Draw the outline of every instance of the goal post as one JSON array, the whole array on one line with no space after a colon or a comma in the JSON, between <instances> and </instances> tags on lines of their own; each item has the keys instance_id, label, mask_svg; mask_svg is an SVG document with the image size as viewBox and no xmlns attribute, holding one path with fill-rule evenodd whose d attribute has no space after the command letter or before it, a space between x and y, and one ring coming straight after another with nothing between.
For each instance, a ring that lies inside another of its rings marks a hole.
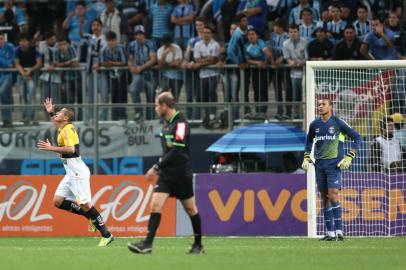
<instances>
[{"instance_id":1,"label":"goal post","mask_svg":"<svg viewBox=\"0 0 406 270\"><path fill-rule=\"evenodd\" d=\"M380 126L383 119L394 114L401 115L406 119L406 60L385 61L306 61L306 130L317 115L317 100L321 98L328 98L332 100L334 113L347 122L362 135L363 141L350 170L342 172L342 189L340 199L343 210L343 219L344 231L345 235L362 236L383 236L406 235L406 174L405 161L386 168L377 169L371 157L371 146L381 131ZM307 200L308 222L308 237L314 237L325 234L325 231L320 202L315 180L315 173L312 167L307 174ZM395 137L399 142L403 141L396 134L406 135L406 129L405 124L397 123L395 130ZM393 160L395 153L388 154L382 160ZM350 142L346 140L345 144L345 152L349 149Z\"/></svg>"}]
</instances>

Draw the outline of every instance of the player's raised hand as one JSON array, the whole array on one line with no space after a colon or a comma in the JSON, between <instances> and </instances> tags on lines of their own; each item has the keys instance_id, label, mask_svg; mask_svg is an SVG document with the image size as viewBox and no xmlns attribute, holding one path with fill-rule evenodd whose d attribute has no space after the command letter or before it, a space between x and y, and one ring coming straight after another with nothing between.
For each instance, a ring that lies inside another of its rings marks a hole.
<instances>
[{"instance_id":1,"label":"player's raised hand","mask_svg":"<svg viewBox=\"0 0 406 270\"><path fill-rule=\"evenodd\" d=\"M47 151L51 150L52 146L52 145L47 138L46 141L39 140L37 143L37 148L41 150L45 150Z\"/></svg>"},{"instance_id":2,"label":"player's raised hand","mask_svg":"<svg viewBox=\"0 0 406 270\"><path fill-rule=\"evenodd\" d=\"M49 113L53 112L54 108L54 105L52 101L52 98L46 98L45 102L44 103L45 108L48 113Z\"/></svg>"},{"instance_id":3,"label":"player's raised hand","mask_svg":"<svg viewBox=\"0 0 406 270\"><path fill-rule=\"evenodd\" d=\"M313 162L311 158L309 153L305 153L304 156L303 162L302 165L302 169L306 171L307 171L311 163L312 165L313 163Z\"/></svg>"}]
</instances>

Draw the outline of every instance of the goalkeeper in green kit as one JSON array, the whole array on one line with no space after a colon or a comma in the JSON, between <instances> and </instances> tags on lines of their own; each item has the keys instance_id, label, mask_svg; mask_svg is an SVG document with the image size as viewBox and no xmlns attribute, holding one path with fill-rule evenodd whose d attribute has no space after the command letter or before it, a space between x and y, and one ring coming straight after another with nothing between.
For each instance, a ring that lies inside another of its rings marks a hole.
<instances>
[{"instance_id":1,"label":"goalkeeper in green kit","mask_svg":"<svg viewBox=\"0 0 406 270\"><path fill-rule=\"evenodd\" d=\"M338 197L339 191L341 188L341 171L349 168L354 157L361 143L361 136L344 121L332 113L332 101L328 99L322 99L318 101L318 107L319 117L312 121L310 125L306 140L304 159L302 166L304 170L308 169L310 164L314 164L318 189L321 194L325 224L327 228L327 235L320 239L324 241L340 241L344 240L342 226L342 209ZM354 141L349 152L344 155L344 143L346 135ZM314 152L315 162L312 161L310 154L314 142Z\"/></svg>"}]
</instances>

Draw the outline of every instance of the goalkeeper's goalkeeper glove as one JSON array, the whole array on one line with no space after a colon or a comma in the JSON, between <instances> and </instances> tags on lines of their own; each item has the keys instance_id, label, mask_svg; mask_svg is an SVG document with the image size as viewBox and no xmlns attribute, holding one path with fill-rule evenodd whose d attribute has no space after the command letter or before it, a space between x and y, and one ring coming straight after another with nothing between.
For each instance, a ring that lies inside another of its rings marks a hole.
<instances>
[{"instance_id":1,"label":"goalkeeper's goalkeeper glove","mask_svg":"<svg viewBox=\"0 0 406 270\"><path fill-rule=\"evenodd\" d=\"M304 159L302 165L302 169L306 171L308 170L310 164L313 164L313 162L311 158L309 153L304 153Z\"/></svg>"},{"instance_id":2,"label":"goalkeeper's goalkeeper glove","mask_svg":"<svg viewBox=\"0 0 406 270\"><path fill-rule=\"evenodd\" d=\"M349 151L337 165L341 170L345 170L349 168L351 164L352 160L355 156L355 152L353 151Z\"/></svg>"}]
</instances>

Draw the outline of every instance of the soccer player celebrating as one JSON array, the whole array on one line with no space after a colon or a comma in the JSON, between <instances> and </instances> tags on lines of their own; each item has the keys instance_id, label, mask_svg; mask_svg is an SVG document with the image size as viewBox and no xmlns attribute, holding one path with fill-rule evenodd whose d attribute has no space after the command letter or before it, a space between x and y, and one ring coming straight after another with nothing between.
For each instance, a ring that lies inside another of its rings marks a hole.
<instances>
[{"instance_id":1,"label":"soccer player celebrating","mask_svg":"<svg viewBox=\"0 0 406 270\"><path fill-rule=\"evenodd\" d=\"M190 129L189 124L183 115L178 112L175 107L175 100L173 96L170 92L164 92L159 94L155 101L155 110L160 117L163 118L163 124L160 136L163 150L163 155L155 165L150 168L146 174L146 179L151 180L158 176L158 181L152 196L150 217L148 225L148 232L145 240L137 243L129 243L128 247L131 252L142 254L151 253L153 240L160 223L162 210L168 197L173 196L180 200L185 210L190 217L194 233L194 242L188 254L203 254L204 250L201 241L201 220L196 205L193 191L192 172L189 150Z\"/></svg>"},{"instance_id":2,"label":"soccer player celebrating","mask_svg":"<svg viewBox=\"0 0 406 270\"><path fill-rule=\"evenodd\" d=\"M316 179L317 185L321 195L323 205L324 219L328 234L319 240L326 241L344 241L342 226L342 209L338 199L339 191L341 188L341 171L349 168L358 148L361 142L361 136L344 121L332 113L332 101L328 99L322 99L318 101L318 109L320 117L311 122L307 136L306 141L304 159L302 167L306 171L313 162L310 156L314 140L315 146L314 150ZM348 153L344 156L344 146L345 134L354 140Z\"/></svg>"},{"instance_id":3,"label":"soccer player celebrating","mask_svg":"<svg viewBox=\"0 0 406 270\"><path fill-rule=\"evenodd\" d=\"M58 146L52 146L48 139L37 143L37 147L41 150L54 152L59 154L62 162L66 171L66 175L60 183L55 193L53 202L56 207L85 217L89 220L92 231L96 232L96 229L100 231L102 237L98 246L108 246L114 239L113 235L108 230L104 224L103 218L91 203L90 178L90 173L89 169L80 157L79 146L79 140L78 135L72 123L74 117L74 113L73 109L63 108L55 114L52 99L46 98L44 104L45 108L54 124L58 129L58 133L57 140Z\"/></svg>"}]
</instances>

